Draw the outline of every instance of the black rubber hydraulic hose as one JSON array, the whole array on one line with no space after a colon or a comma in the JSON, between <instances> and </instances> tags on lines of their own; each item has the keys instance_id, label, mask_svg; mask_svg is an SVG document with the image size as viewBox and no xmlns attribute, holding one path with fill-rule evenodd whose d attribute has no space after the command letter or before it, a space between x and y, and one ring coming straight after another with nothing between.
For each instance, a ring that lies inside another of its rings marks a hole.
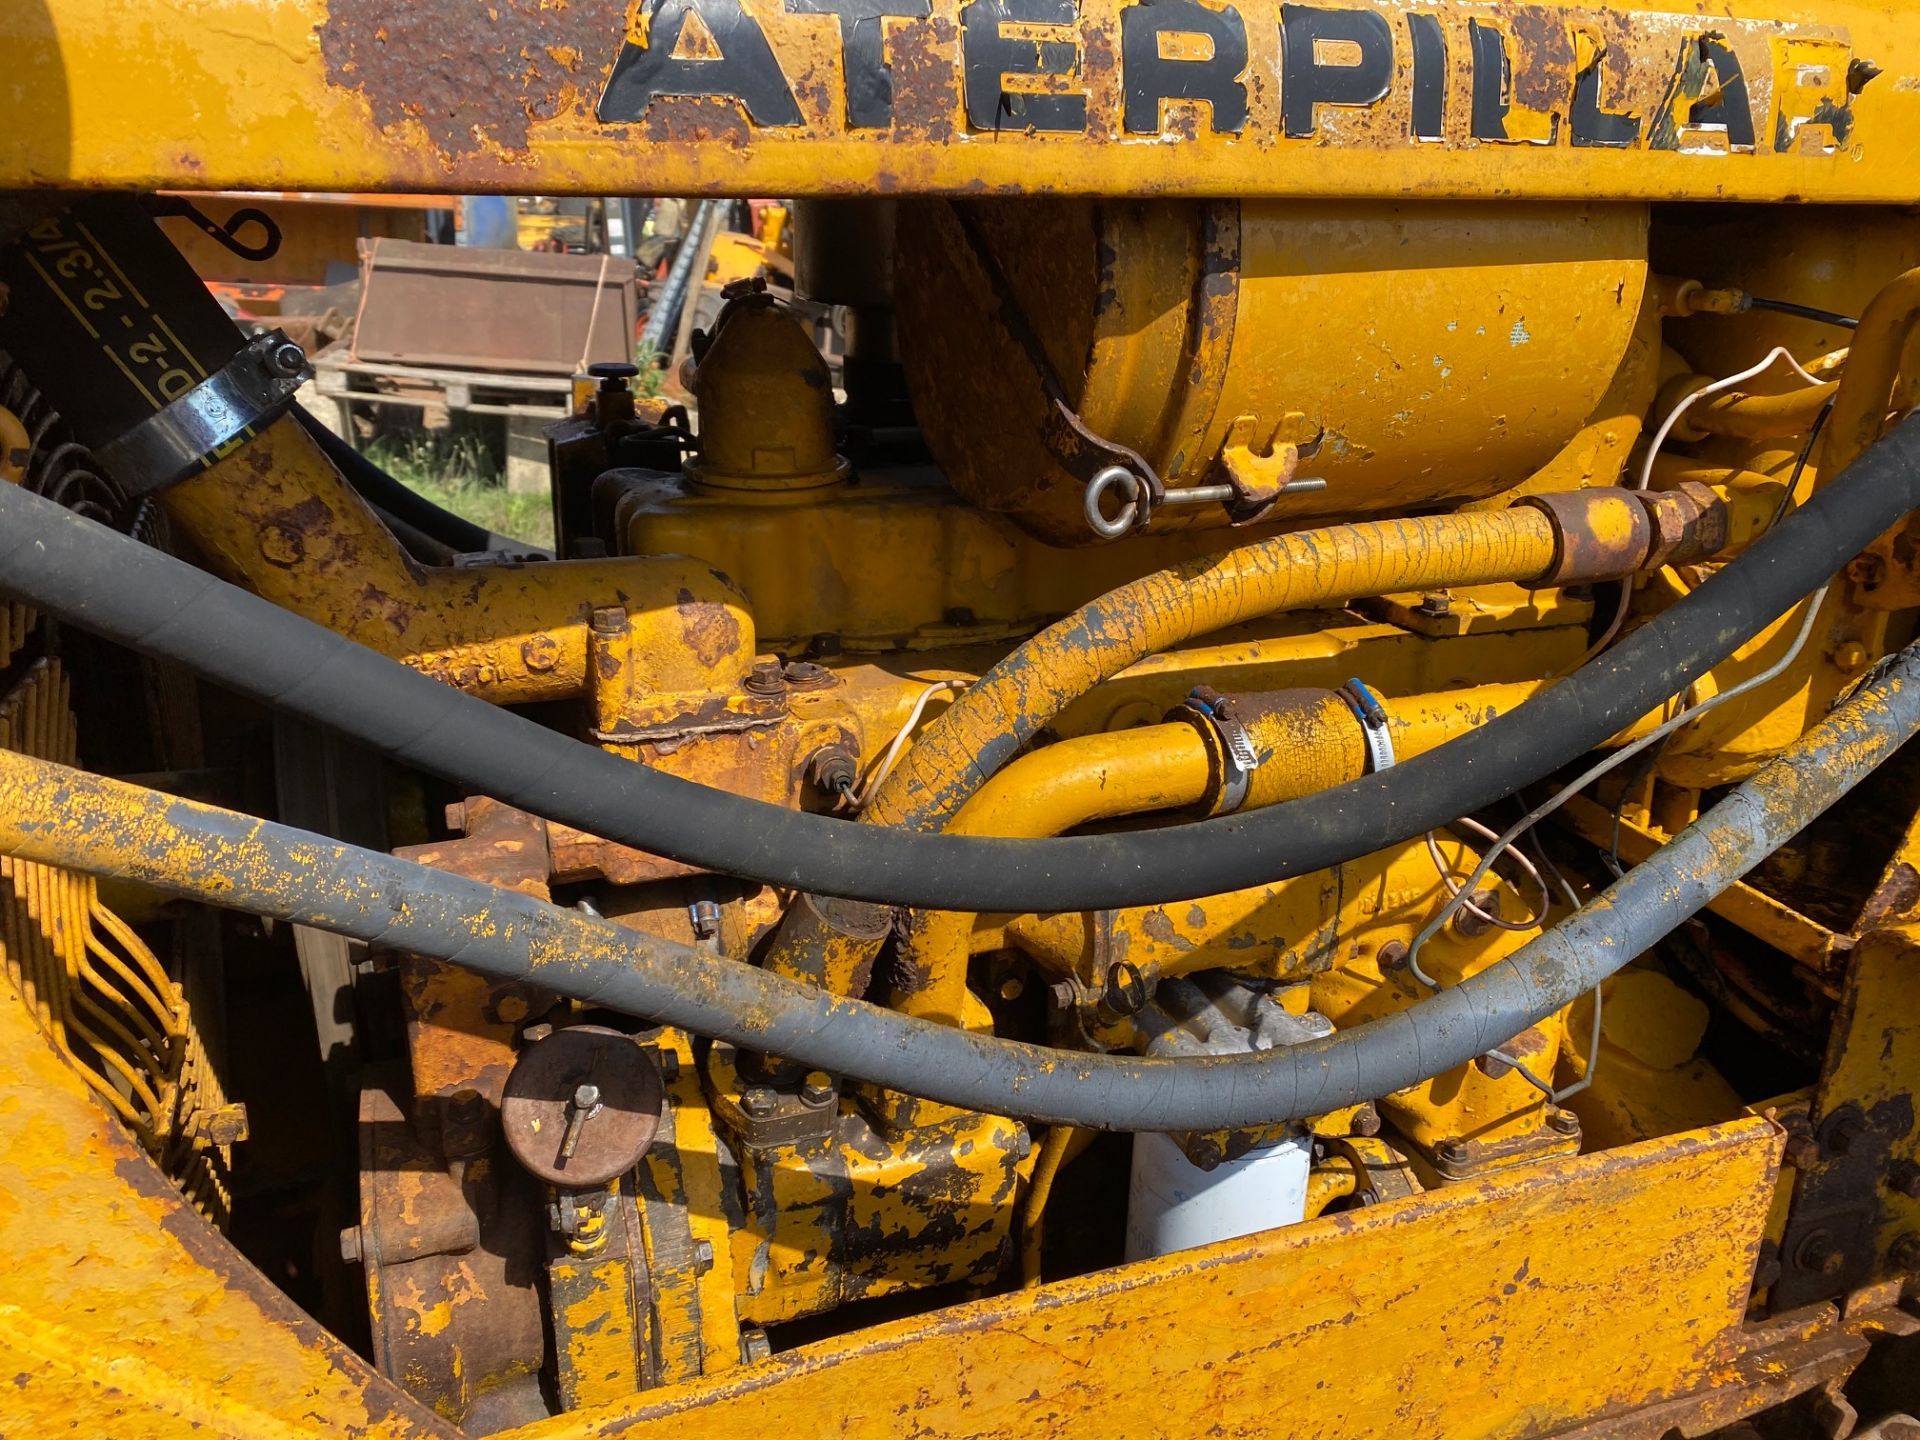
<instances>
[{"instance_id":1,"label":"black rubber hydraulic hose","mask_svg":"<svg viewBox=\"0 0 1920 1440\"><path fill-rule=\"evenodd\" d=\"M453 690L314 624L19 488L0 485L0 591L138 651L180 664L223 686L333 728L392 758L548 818L695 866L816 893L942 910L1063 912L1165 903L1270 883L1371 853L1493 804L1585 753L1671 698L1825 581L1920 502L1920 419L1909 419L1693 592L1573 675L1475 731L1392 768L1271 809L1154 830L1038 840L946 836L867 826L780 808L695 784L598 750Z\"/></svg>"},{"instance_id":2,"label":"black rubber hydraulic hose","mask_svg":"<svg viewBox=\"0 0 1920 1440\"><path fill-rule=\"evenodd\" d=\"M1388 1095L1481 1056L1567 1005L1668 934L1860 782L1920 728L1920 647L1906 651L1830 716L1592 904L1506 959L1402 1012L1303 1045L1223 1058L1154 1060L1054 1050L965 1032L797 984L772 973L413 863L11 753L0 752L0 851L28 860L133 880L186 898L323 929L534 984L577 999L955 1106L1053 1123L1118 1130L1215 1130L1303 1118Z\"/></svg>"}]
</instances>

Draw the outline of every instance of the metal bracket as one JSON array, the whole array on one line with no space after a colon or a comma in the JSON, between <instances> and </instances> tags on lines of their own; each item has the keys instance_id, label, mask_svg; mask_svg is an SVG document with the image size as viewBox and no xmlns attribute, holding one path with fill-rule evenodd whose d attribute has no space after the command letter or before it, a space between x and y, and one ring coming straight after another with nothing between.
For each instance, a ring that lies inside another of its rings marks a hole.
<instances>
[{"instance_id":1,"label":"metal bracket","mask_svg":"<svg viewBox=\"0 0 1920 1440\"><path fill-rule=\"evenodd\" d=\"M128 431L95 450L97 456L130 500L159 492L201 471L232 441L280 417L291 404L295 393L314 374L302 348L277 329L251 338L221 369Z\"/></svg>"}]
</instances>

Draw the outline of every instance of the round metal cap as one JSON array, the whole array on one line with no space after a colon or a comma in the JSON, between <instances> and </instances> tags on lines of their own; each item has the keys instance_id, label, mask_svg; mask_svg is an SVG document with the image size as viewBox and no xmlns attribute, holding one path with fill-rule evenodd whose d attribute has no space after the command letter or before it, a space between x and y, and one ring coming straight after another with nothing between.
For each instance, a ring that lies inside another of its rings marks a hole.
<instances>
[{"instance_id":1,"label":"round metal cap","mask_svg":"<svg viewBox=\"0 0 1920 1440\"><path fill-rule=\"evenodd\" d=\"M606 1027L580 1026L554 1031L524 1050L506 1081L500 1112L509 1150L530 1173L551 1184L572 1187L600 1186L633 1167L644 1155L660 1125L665 1090L654 1058L628 1035Z\"/></svg>"}]
</instances>

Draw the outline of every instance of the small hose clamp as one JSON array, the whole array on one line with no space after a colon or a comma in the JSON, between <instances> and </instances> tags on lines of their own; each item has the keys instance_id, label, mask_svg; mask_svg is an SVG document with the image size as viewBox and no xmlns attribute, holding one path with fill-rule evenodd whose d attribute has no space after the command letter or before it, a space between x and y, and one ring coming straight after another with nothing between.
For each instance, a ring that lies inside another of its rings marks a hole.
<instances>
[{"instance_id":1,"label":"small hose clamp","mask_svg":"<svg viewBox=\"0 0 1920 1440\"><path fill-rule=\"evenodd\" d=\"M1360 724L1368 753L1370 773L1377 773L1392 767L1396 762L1387 713L1374 693L1358 679L1354 678L1347 681L1337 692L1353 711Z\"/></svg>"},{"instance_id":2,"label":"small hose clamp","mask_svg":"<svg viewBox=\"0 0 1920 1440\"><path fill-rule=\"evenodd\" d=\"M1219 738L1222 757L1222 789L1213 813L1224 814L1236 812L1245 801L1250 785L1251 773L1261 765L1261 757L1244 725L1217 707L1204 691L1197 689L1188 696L1183 708L1204 720Z\"/></svg>"},{"instance_id":3,"label":"small hose clamp","mask_svg":"<svg viewBox=\"0 0 1920 1440\"><path fill-rule=\"evenodd\" d=\"M128 499L138 499L170 487L206 468L233 441L277 418L288 409L298 388L314 374L302 349L283 332L276 329L251 338L224 367L118 437L95 449L96 455Z\"/></svg>"}]
</instances>

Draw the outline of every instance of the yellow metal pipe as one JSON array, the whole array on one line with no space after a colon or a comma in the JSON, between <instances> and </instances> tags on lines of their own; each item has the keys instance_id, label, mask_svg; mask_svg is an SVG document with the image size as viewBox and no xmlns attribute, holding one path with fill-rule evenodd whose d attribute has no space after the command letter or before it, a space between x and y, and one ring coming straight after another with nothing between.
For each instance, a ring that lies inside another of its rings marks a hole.
<instances>
[{"instance_id":1,"label":"yellow metal pipe","mask_svg":"<svg viewBox=\"0 0 1920 1440\"><path fill-rule=\"evenodd\" d=\"M1065 740L1019 758L982 787L946 828L950 834L1043 838L1101 819L1202 805L1218 794L1219 758L1215 744L1195 724L1173 723ZM1248 809L1296 799L1365 774L1368 758L1359 722L1343 700L1328 692L1300 692L1300 703L1275 703L1247 723L1256 751L1273 757L1254 771L1245 804ZM978 1013L966 986L974 915L965 912L924 911L910 914L899 943L903 972L917 977L917 986L898 995L897 1008L919 1017L959 1026ZM1551 682L1523 681L1382 701L1397 759L1412 759L1517 707ZM1664 716L1647 715L1614 741L1619 744L1643 734Z\"/></svg>"},{"instance_id":2,"label":"yellow metal pipe","mask_svg":"<svg viewBox=\"0 0 1920 1440\"><path fill-rule=\"evenodd\" d=\"M917 742L880 788L862 815L867 824L932 826L966 799L951 778L977 773L976 757L1001 747L1020 721L1053 714L1133 661L1251 618L1366 596L1504 581L1525 581L1545 574L1556 561L1556 535L1546 515L1527 506L1507 510L1359 523L1291 534L1155 573L1122 587L1097 602L1100 629L1090 631L1081 612L1038 636L1022 650L1018 667L1001 666L958 700Z\"/></svg>"},{"instance_id":3,"label":"yellow metal pipe","mask_svg":"<svg viewBox=\"0 0 1920 1440\"><path fill-rule=\"evenodd\" d=\"M1335 1201L1356 1194L1359 1188L1359 1178L1352 1161L1342 1156L1331 1156L1309 1174L1303 1218L1309 1220L1320 1217Z\"/></svg>"},{"instance_id":4,"label":"yellow metal pipe","mask_svg":"<svg viewBox=\"0 0 1920 1440\"><path fill-rule=\"evenodd\" d=\"M632 651L648 674L629 691L694 692L732 688L754 661L754 629L744 596L696 559L664 557L437 568L416 564L298 423L284 418L211 468L164 493L169 514L224 578L444 682L498 704L577 697L589 686L588 629L596 607L625 606L635 627ZM647 628L657 627L660 643L648 643Z\"/></svg>"},{"instance_id":5,"label":"yellow metal pipe","mask_svg":"<svg viewBox=\"0 0 1920 1440\"><path fill-rule=\"evenodd\" d=\"M1821 474L1837 475L1881 437L1907 346L1920 319L1920 267L1906 272L1881 289L1863 313L1852 343L1847 368L1836 395L1821 453Z\"/></svg>"},{"instance_id":6,"label":"yellow metal pipe","mask_svg":"<svg viewBox=\"0 0 1920 1440\"><path fill-rule=\"evenodd\" d=\"M1733 392L1714 396L1691 408L1679 427L1685 430L1753 440L1778 439L1806 434L1828 402L1835 399L1840 382L1830 382L1776 395L1761 395Z\"/></svg>"}]
</instances>

